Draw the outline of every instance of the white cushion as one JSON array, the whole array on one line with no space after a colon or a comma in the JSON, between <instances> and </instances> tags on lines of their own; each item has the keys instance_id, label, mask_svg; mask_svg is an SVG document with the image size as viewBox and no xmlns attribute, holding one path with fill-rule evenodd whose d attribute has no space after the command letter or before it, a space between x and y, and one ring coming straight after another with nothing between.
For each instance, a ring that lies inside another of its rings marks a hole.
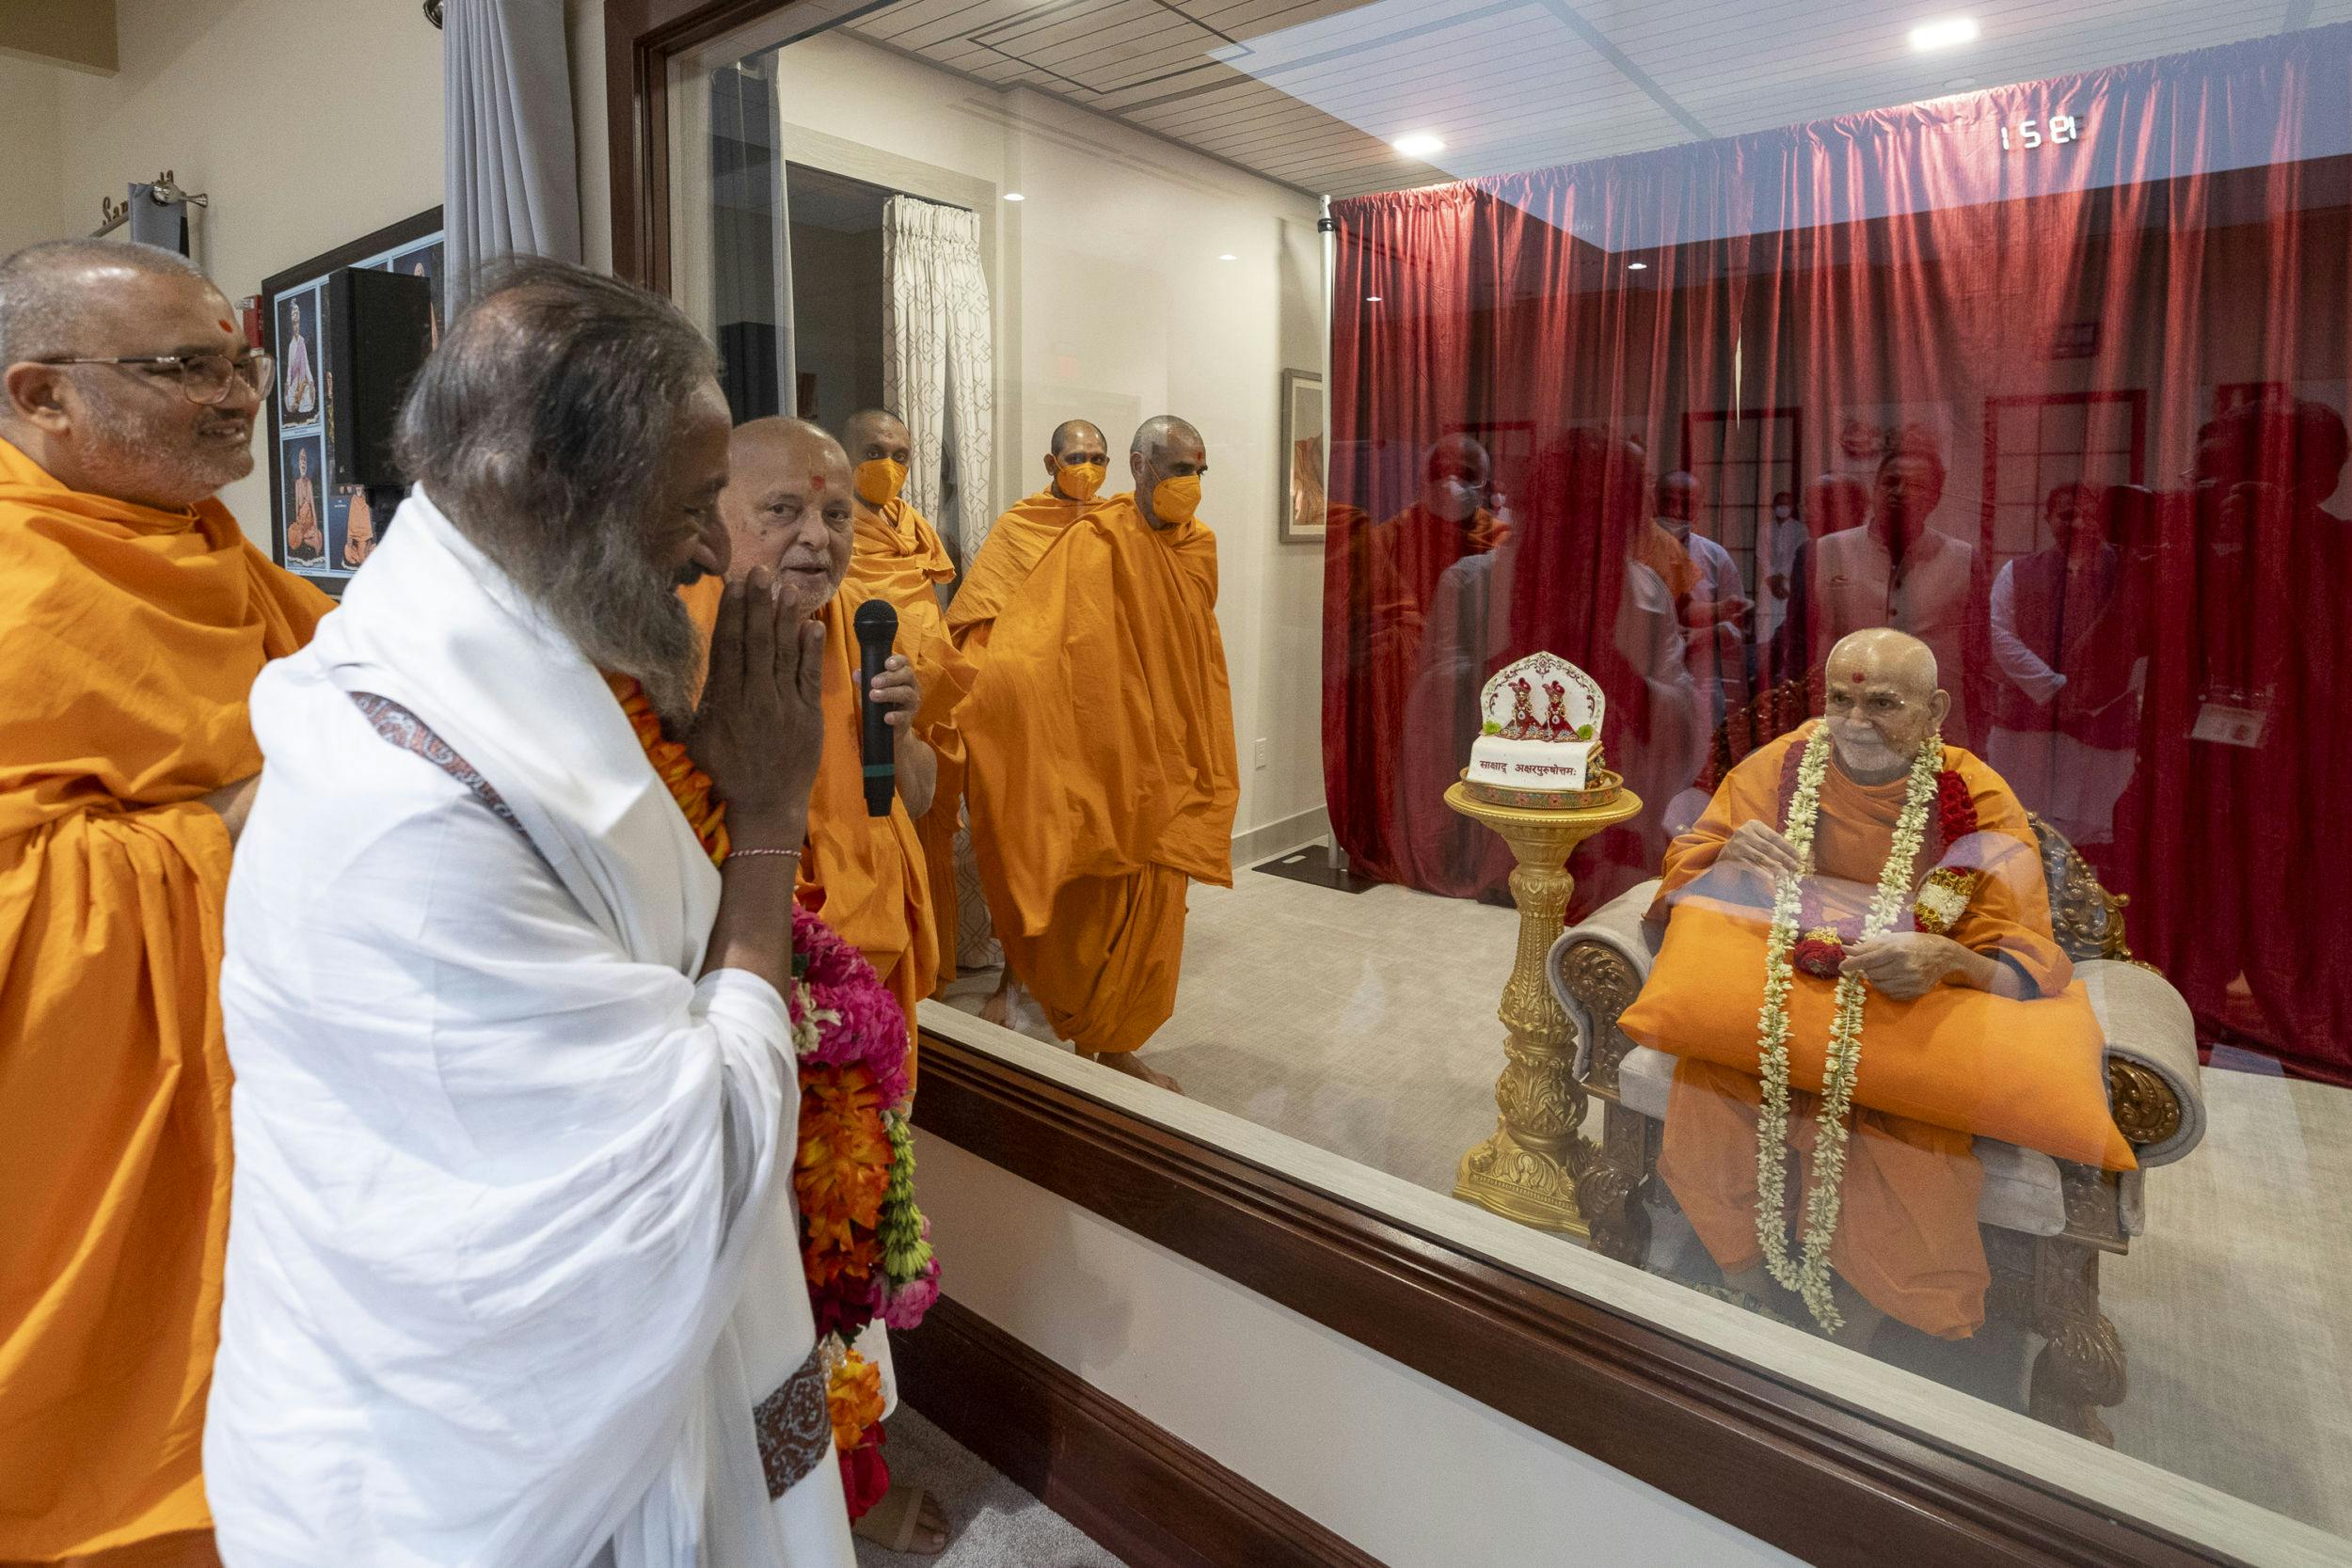
<instances>
[{"instance_id":1,"label":"white cushion","mask_svg":"<svg viewBox=\"0 0 2352 1568\"><path fill-rule=\"evenodd\" d=\"M2057 1235L2065 1229L2064 1205L2058 1163L2046 1154L1992 1139L1977 1138L1973 1148L1985 1175L1978 1216L1982 1224L2035 1235ZM1650 1048L1633 1047L1622 1060L1619 1069L1619 1103L1647 1118L1665 1120L1677 1059Z\"/></svg>"}]
</instances>

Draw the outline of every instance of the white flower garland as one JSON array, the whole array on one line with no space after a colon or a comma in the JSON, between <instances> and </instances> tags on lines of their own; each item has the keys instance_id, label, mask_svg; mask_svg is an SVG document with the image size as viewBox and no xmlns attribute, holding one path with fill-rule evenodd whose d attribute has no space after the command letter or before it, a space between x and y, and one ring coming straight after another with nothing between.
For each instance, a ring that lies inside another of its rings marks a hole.
<instances>
[{"instance_id":1,"label":"white flower garland","mask_svg":"<svg viewBox=\"0 0 2352 1568\"><path fill-rule=\"evenodd\" d=\"M1784 1227L1789 1103L1788 1004L1804 881L1811 873L1820 790L1830 762L1831 743L1826 724L1817 726L1805 745L1783 831L1798 861L1798 871L1775 879L1772 922L1768 936L1765 996L1758 1022L1762 1091L1758 1131L1757 1234L1772 1278L1801 1296L1817 1323L1833 1334L1844 1324L1832 1295L1829 1254L1838 1222L1852 1094L1858 1073L1866 984L1857 976L1840 974L1835 995L1835 1020L1827 1047L1811 1184L1804 1196L1802 1259L1790 1259ZM1885 934L1913 900L1913 878L1942 768L1941 735L1931 735L1914 758L1904 802L1862 932L1863 941Z\"/></svg>"}]
</instances>

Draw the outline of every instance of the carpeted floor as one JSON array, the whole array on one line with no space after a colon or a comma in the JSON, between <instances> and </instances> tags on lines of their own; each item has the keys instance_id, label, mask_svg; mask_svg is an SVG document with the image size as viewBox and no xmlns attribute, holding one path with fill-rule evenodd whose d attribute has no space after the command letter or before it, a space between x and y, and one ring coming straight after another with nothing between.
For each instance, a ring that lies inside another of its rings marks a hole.
<instances>
[{"instance_id":1,"label":"carpeted floor","mask_svg":"<svg viewBox=\"0 0 2352 1568\"><path fill-rule=\"evenodd\" d=\"M859 1568L916 1568L927 1563L945 1568L1124 1568L1123 1564L1068 1522L912 1410L903 1408L890 1419L887 1453L895 1483L922 1485L939 1500L950 1520L951 1539L947 1551L935 1559L895 1553L862 1539L855 1544Z\"/></svg>"},{"instance_id":2,"label":"carpeted floor","mask_svg":"<svg viewBox=\"0 0 2352 1568\"><path fill-rule=\"evenodd\" d=\"M2196 1153L2149 1178L2150 1234L2102 1268L2105 1303L2129 1354L2131 1393L2107 1415L2122 1451L2348 1538L2352 1531L2352 1314L2343 1304L2352 1271L2352 1092L2247 1071L2207 1070L2210 1132ZM1146 1054L1201 1101L1436 1191L1449 1193L1459 1155L1491 1132L1502 1035L1494 1014L1516 950L1515 912L1384 885L1354 895L1245 869L1232 890L1193 888L1179 1006ZM976 1012L994 977L977 974L957 985L948 1000Z\"/></svg>"}]
</instances>

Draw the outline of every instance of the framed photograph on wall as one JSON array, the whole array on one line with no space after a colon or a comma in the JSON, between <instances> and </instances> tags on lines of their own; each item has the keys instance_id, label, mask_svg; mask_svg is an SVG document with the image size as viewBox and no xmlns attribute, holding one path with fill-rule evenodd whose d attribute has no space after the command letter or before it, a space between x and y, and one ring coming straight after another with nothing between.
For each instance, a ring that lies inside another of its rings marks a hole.
<instances>
[{"instance_id":1,"label":"framed photograph on wall","mask_svg":"<svg viewBox=\"0 0 2352 1568\"><path fill-rule=\"evenodd\" d=\"M278 273L263 281L261 310L279 369L277 394L270 400L272 550L274 560L336 597L382 535L388 518L372 516L359 487L335 484L331 424L340 367L326 322L327 277L344 268L364 268L424 277L435 288L431 332L436 343L445 318L447 294L442 276L442 210L437 206Z\"/></svg>"},{"instance_id":2,"label":"framed photograph on wall","mask_svg":"<svg viewBox=\"0 0 2352 1568\"><path fill-rule=\"evenodd\" d=\"M1281 451L1284 454L1279 537L1282 542L1320 544L1327 533L1325 474L1326 436L1326 393L1321 372L1288 369L1281 373Z\"/></svg>"}]
</instances>

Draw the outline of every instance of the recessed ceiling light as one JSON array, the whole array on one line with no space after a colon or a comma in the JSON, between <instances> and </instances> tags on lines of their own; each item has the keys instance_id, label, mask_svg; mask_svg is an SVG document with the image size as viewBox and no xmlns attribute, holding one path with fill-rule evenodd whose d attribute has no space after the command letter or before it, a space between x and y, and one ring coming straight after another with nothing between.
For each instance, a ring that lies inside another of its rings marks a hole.
<instances>
[{"instance_id":1,"label":"recessed ceiling light","mask_svg":"<svg viewBox=\"0 0 2352 1568\"><path fill-rule=\"evenodd\" d=\"M1913 28L1908 35L1910 45L1915 51L1923 52L1951 47L1974 41L1979 35L1979 26L1975 19L1967 17L1951 17L1924 23Z\"/></svg>"},{"instance_id":2,"label":"recessed ceiling light","mask_svg":"<svg viewBox=\"0 0 2352 1568\"><path fill-rule=\"evenodd\" d=\"M1628 271L1637 271L1647 270L1648 265L1645 261L1635 261L1628 263Z\"/></svg>"},{"instance_id":3,"label":"recessed ceiling light","mask_svg":"<svg viewBox=\"0 0 2352 1568\"><path fill-rule=\"evenodd\" d=\"M1020 202L1025 199L1025 194L1018 192L1009 192L1005 195L1004 199L1009 202Z\"/></svg>"},{"instance_id":4,"label":"recessed ceiling light","mask_svg":"<svg viewBox=\"0 0 2352 1568\"><path fill-rule=\"evenodd\" d=\"M1394 150L1403 154L1413 157L1425 157L1444 150L1445 142L1436 135L1424 132L1406 135L1395 139L1392 143Z\"/></svg>"},{"instance_id":5,"label":"recessed ceiling light","mask_svg":"<svg viewBox=\"0 0 2352 1568\"><path fill-rule=\"evenodd\" d=\"M1383 296L1374 295L1364 296L1366 303L1381 303Z\"/></svg>"},{"instance_id":6,"label":"recessed ceiling light","mask_svg":"<svg viewBox=\"0 0 2352 1568\"><path fill-rule=\"evenodd\" d=\"M1217 258L1221 261L1230 262L1237 260L1237 256L1233 253L1223 253Z\"/></svg>"}]
</instances>

